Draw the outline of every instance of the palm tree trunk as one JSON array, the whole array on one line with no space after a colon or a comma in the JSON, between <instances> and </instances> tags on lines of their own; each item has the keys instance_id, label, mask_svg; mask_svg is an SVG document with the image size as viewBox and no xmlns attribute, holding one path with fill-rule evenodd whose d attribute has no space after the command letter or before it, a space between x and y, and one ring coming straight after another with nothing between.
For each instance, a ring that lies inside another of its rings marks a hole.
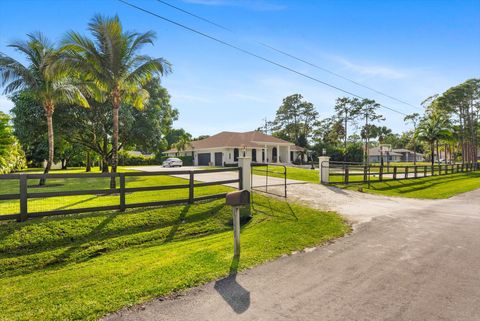
<instances>
[{"instance_id":1,"label":"palm tree trunk","mask_svg":"<svg viewBox=\"0 0 480 321\"><path fill-rule=\"evenodd\" d=\"M90 151L87 151L86 158L86 172L91 172L91 156Z\"/></svg>"},{"instance_id":2,"label":"palm tree trunk","mask_svg":"<svg viewBox=\"0 0 480 321\"><path fill-rule=\"evenodd\" d=\"M108 153L108 138L106 135L103 139L103 150L101 164L100 168L102 172L103 173L107 173L109 172Z\"/></svg>"},{"instance_id":3,"label":"palm tree trunk","mask_svg":"<svg viewBox=\"0 0 480 321\"><path fill-rule=\"evenodd\" d=\"M434 156L435 150L434 143L433 141L430 145L432 146L430 146L431 148L431 163L433 169L434 163Z\"/></svg>"},{"instance_id":4,"label":"palm tree trunk","mask_svg":"<svg viewBox=\"0 0 480 321\"><path fill-rule=\"evenodd\" d=\"M344 127L345 125L344 132L345 135L344 140L344 163L348 162L347 161L347 128L348 122L347 115L347 111L345 108L345 116Z\"/></svg>"},{"instance_id":5,"label":"palm tree trunk","mask_svg":"<svg viewBox=\"0 0 480 321\"><path fill-rule=\"evenodd\" d=\"M51 169L53 163L54 157L54 143L53 120L53 105L49 104L44 107L45 108L47 119L48 144L48 157L46 166L44 170L44 174L48 174ZM46 184L46 178L41 178L38 184L42 186Z\"/></svg>"},{"instance_id":6,"label":"palm tree trunk","mask_svg":"<svg viewBox=\"0 0 480 321\"><path fill-rule=\"evenodd\" d=\"M414 159L414 166L416 166L417 159L416 144L415 133L413 139L413 143Z\"/></svg>"},{"instance_id":7,"label":"palm tree trunk","mask_svg":"<svg viewBox=\"0 0 480 321\"><path fill-rule=\"evenodd\" d=\"M119 129L119 105L118 105L114 103L113 112L113 131L112 140L113 138L112 145L112 156L111 160L112 164L112 168L111 172L114 173L118 172L117 171L118 157L118 151ZM116 180L115 176L112 176L110 184L110 188L112 188L112 189L116 187Z\"/></svg>"}]
</instances>

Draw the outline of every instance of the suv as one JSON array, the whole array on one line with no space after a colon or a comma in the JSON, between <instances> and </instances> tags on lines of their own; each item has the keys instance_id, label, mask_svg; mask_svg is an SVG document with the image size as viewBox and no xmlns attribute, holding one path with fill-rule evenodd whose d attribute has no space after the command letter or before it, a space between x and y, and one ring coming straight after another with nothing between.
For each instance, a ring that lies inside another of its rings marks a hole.
<instances>
[{"instance_id":1,"label":"suv","mask_svg":"<svg viewBox=\"0 0 480 321\"><path fill-rule=\"evenodd\" d=\"M183 162L181 159L177 158L167 158L162 164L163 167L181 167L183 166Z\"/></svg>"}]
</instances>

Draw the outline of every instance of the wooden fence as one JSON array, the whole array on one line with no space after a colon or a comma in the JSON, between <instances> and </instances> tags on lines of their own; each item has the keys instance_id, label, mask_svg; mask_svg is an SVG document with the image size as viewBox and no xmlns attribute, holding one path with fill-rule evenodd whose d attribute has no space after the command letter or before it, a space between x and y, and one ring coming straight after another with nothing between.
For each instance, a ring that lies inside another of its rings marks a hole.
<instances>
[{"instance_id":1,"label":"wooden fence","mask_svg":"<svg viewBox=\"0 0 480 321\"><path fill-rule=\"evenodd\" d=\"M0 201L10 200L19 200L20 205L19 213L14 214L6 213L0 213L0 220L9 220L14 219L21 221L31 218L55 215L62 215L111 210L115 210L124 211L129 208L172 205L175 204L191 204L198 201L210 200L224 198L226 193L213 194L209 195L195 196L195 187L201 187L219 185L238 183L241 190L241 168L237 168L211 169L194 171L190 170L147 172L109 173L50 174L12 174L0 175L0 185L7 180L14 180L18 181L19 189L19 193L7 194L0 194ZM105 195L119 195L118 204L102 206L56 210L39 211L31 212L28 205L30 199L73 196L80 195L92 195L96 196ZM31 193L28 189L28 180L38 180L44 177L47 181L50 179L64 179L75 178L79 179L98 178L110 178L114 177L119 180L118 188L70 190L50 192L37 192ZM152 191L171 190L188 189L188 198L146 202L138 202L130 203L126 202L126 193ZM188 175L187 184L132 187L126 186L126 178L130 177L173 176L178 175ZM219 172L238 172L237 178L233 179L204 182L195 182L195 175L214 173Z\"/></svg>"},{"instance_id":2,"label":"wooden fence","mask_svg":"<svg viewBox=\"0 0 480 321\"><path fill-rule=\"evenodd\" d=\"M332 184L341 184L364 183L379 181L411 179L439 175L445 175L457 173L474 171L478 169L473 163L457 164L423 165L389 166L367 165L360 163L329 162L329 182ZM327 166L325 164L321 166Z\"/></svg>"}]
</instances>

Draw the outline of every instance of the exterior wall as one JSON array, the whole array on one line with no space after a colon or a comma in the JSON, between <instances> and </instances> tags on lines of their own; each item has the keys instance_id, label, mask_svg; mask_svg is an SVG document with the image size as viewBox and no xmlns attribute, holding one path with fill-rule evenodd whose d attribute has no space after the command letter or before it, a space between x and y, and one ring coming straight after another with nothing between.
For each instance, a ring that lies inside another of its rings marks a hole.
<instances>
[{"instance_id":1,"label":"exterior wall","mask_svg":"<svg viewBox=\"0 0 480 321\"><path fill-rule=\"evenodd\" d=\"M254 148L256 151L256 162L273 162L273 148L276 147L277 149L277 159L283 163L291 163L290 154L290 150L289 146L280 145L267 145L265 150L265 147ZM225 164L235 164L238 162L234 160L234 148L217 148L213 149L198 149L193 152L193 164L198 167L198 153L210 153L210 158L213 166L215 162L215 153L222 152L222 166ZM165 156L171 157L175 157L187 155L192 156L192 151L187 151L185 152L177 152L165 153ZM252 157L252 148L246 148L246 157ZM239 147L239 156L243 156L243 149ZM262 158L262 153L264 149L265 151L265 156L266 157ZM294 152L295 158L298 152Z\"/></svg>"},{"instance_id":2,"label":"exterior wall","mask_svg":"<svg viewBox=\"0 0 480 321\"><path fill-rule=\"evenodd\" d=\"M383 155L383 161L386 162L401 162L402 160L400 155L390 155L390 160L389 157L387 155ZM381 157L379 156L369 156L369 162L374 163L380 163L381 161Z\"/></svg>"}]
</instances>

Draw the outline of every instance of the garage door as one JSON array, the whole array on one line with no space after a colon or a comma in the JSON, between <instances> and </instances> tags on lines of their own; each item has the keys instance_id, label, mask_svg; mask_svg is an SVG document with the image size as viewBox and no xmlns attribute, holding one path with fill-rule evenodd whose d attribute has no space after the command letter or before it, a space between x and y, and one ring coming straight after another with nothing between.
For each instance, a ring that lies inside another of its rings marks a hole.
<instances>
[{"instance_id":1,"label":"garage door","mask_svg":"<svg viewBox=\"0 0 480 321\"><path fill-rule=\"evenodd\" d=\"M201 166L208 166L211 160L211 156L210 153L199 153L198 156L198 165Z\"/></svg>"}]
</instances>

